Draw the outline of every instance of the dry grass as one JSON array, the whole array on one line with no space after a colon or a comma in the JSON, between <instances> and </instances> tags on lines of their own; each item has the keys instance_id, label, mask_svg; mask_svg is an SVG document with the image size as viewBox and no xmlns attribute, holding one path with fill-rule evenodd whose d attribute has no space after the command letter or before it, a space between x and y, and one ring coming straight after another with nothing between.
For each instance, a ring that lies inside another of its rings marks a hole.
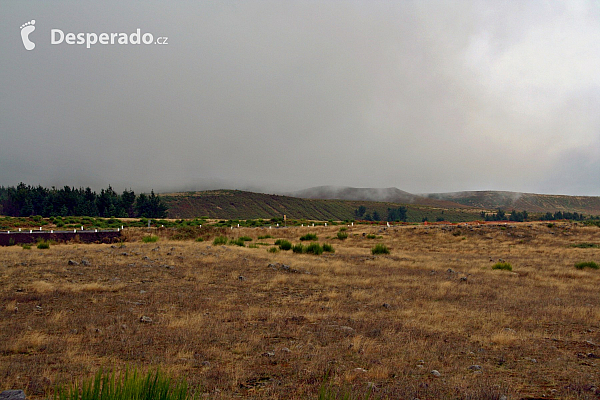
<instances>
[{"instance_id":1,"label":"dry grass","mask_svg":"<svg viewBox=\"0 0 600 400\"><path fill-rule=\"evenodd\" d=\"M259 240L272 245L279 237L298 243L303 233L316 232L321 243L332 242L337 252L318 256L283 251L271 255L267 247L212 246L211 242L173 241L164 236L156 243L140 243L145 232L131 232L125 247L106 245L57 245L45 250L0 247L0 389L24 388L31 400L51 395L53 384L91 376L100 367L121 369L130 364L145 369L159 365L167 372L186 378L210 398L314 398L327 372L332 386L349 387L362 394L374 385L374 395L383 398L497 398L501 393L513 398L532 396L573 399L597 398L595 387L600 386L599 360L600 352L600 271L574 269L576 261L600 259L599 249L570 247L580 242L600 243L600 229L567 224L549 228L543 224L516 224L508 226L459 227L402 227L387 229L359 226L348 228L348 240L334 240L338 228L238 229L226 232L229 238L270 234L275 238ZM389 255L371 255L371 247L382 242L392 251ZM512 272L490 269L500 258L514 266ZM152 323L139 322L141 315L151 317ZM430 372L436 368L442 375L437 379ZM468 368L473 364L483 367L480 372ZM362 233L383 237L369 240ZM294 272L276 266L289 265Z\"/></svg>"}]
</instances>

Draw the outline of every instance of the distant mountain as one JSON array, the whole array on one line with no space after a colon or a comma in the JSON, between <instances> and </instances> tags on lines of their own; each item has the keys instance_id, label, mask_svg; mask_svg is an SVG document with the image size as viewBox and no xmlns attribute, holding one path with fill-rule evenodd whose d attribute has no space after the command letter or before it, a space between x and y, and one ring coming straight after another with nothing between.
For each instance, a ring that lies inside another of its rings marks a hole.
<instances>
[{"instance_id":1,"label":"distant mountain","mask_svg":"<svg viewBox=\"0 0 600 400\"><path fill-rule=\"evenodd\" d=\"M388 188L362 188L331 186L319 186L289 193L287 194L291 196L307 199L320 199L358 201L364 201L387 202L402 204L411 204L445 208L466 208L462 204L442 199L431 198L412 194L394 187Z\"/></svg>"},{"instance_id":2,"label":"distant mountain","mask_svg":"<svg viewBox=\"0 0 600 400\"><path fill-rule=\"evenodd\" d=\"M258 193L235 190L213 190L211 191L187 192L161 194L160 198L168 207L168 217L173 218L186 218L205 217L217 219L262 219L280 218L284 215L291 219L324 220L351 220L356 219L355 211L361 206L366 207L366 214L374 215L376 211L383 219L387 219L388 209L396 209L403 205L407 206L408 210L407 214L409 222L420 222L426 217L430 222L440 218L453 222L474 220L478 219L480 210L475 210L459 204L440 200L421 198L433 204L452 204L452 208L403 202L383 202L356 200L318 199L310 199L279 195Z\"/></svg>"},{"instance_id":3,"label":"distant mountain","mask_svg":"<svg viewBox=\"0 0 600 400\"><path fill-rule=\"evenodd\" d=\"M548 212L565 211L596 215L600 215L600 197L594 196L580 196L554 195L500 191L468 191L464 192L442 193L427 194L426 196L431 199L450 201L472 207L492 210L500 208L506 211L510 211L514 209L518 211L524 210L543 213Z\"/></svg>"}]
</instances>

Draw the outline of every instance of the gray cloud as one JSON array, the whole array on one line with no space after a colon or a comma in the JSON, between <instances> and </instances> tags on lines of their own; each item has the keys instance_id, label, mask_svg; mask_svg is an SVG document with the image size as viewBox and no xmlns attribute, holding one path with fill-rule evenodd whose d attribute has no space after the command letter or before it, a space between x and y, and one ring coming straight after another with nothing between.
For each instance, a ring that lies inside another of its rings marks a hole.
<instances>
[{"instance_id":1,"label":"gray cloud","mask_svg":"<svg viewBox=\"0 0 600 400\"><path fill-rule=\"evenodd\" d=\"M0 14L0 88L0 184L84 185L160 191L228 187L284 191L320 185L395 187L415 193L485 189L600 195L600 189L589 180L598 177L600 88L600 9L592 2L390 2L386 1L226 2L6 2ZM168 46L50 46L49 32L53 27L68 32L132 32L136 29L170 37ZM19 25L36 18L35 51L24 51L19 34ZM556 177L571 177L561 184Z\"/></svg>"}]
</instances>

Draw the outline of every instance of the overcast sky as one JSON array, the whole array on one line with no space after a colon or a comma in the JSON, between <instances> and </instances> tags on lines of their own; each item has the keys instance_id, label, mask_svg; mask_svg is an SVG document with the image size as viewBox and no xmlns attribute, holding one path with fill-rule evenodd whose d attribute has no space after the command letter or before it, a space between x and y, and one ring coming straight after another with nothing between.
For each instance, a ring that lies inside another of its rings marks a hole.
<instances>
[{"instance_id":1,"label":"overcast sky","mask_svg":"<svg viewBox=\"0 0 600 400\"><path fill-rule=\"evenodd\" d=\"M2 0L0 10L0 185L89 186L97 190L111 185L117 190L164 191L234 188L277 192L323 185L366 187L395 187L414 193L474 190L496 190L600 196L600 4L596 1L256 1L42 1ZM134 33L138 29L155 37L168 37L167 45L85 45L51 44L51 29L66 33ZM29 52L24 46L20 26L35 19L35 30L28 35L36 47Z\"/></svg>"}]
</instances>

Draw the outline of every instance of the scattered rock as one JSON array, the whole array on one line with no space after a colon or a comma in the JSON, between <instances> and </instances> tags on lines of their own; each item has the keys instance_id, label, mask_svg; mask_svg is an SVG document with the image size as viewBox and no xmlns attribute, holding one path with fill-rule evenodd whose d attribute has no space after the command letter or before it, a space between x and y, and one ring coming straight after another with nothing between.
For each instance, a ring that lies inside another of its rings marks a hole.
<instances>
[{"instance_id":1,"label":"scattered rock","mask_svg":"<svg viewBox=\"0 0 600 400\"><path fill-rule=\"evenodd\" d=\"M125 256L129 256L129 253L125 252L121 252L123 253L120 253L120 255Z\"/></svg>"},{"instance_id":2,"label":"scattered rock","mask_svg":"<svg viewBox=\"0 0 600 400\"><path fill-rule=\"evenodd\" d=\"M286 353L291 353L291 350L289 348L285 347L283 348L279 351Z\"/></svg>"},{"instance_id":3,"label":"scattered rock","mask_svg":"<svg viewBox=\"0 0 600 400\"><path fill-rule=\"evenodd\" d=\"M388 303L383 303L382 307L387 308L385 309L390 309L391 307L392 306Z\"/></svg>"},{"instance_id":4,"label":"scattered rock","mask_svg":"<svg viewBox=\"0 0 600 400\"><path fill-rule=\"evenodd\" d=\"M467 282L468 278L465 276L460 278L460 282Z\"/></svg>"},{"instance_id":5,"label":"scattered rock","mask_svg":"<svg viewBox=\"0 0 600 400\"><path fill-rule=\"evenodd\" d=\"M68 265L72 265L75 266L79 265L79 263L73 260L69 260L68 263Z\"/></svg>"},{"instance_id":6,"label":"scattered rock","mask_svg":"<svg viewBox=\"0 0 600 400\"><path fill-rule=\"evenodd\" d=\"M262 356L270 357L274 357L275 356L275 352L273 351L268 351L264 353L263 352Z\"/></svg>"},{"instance_id":7,"label":"scattered rock","mask_svg":"<svg viewBox=\"0 0 600 400\"><path fill-rule=\"evenodd\" d=\"M202 361L201 365L206 367L210 367L211 365L209 361L205 360L206 361Z\"/></svg>"},{"instance_id":8,"label":"scattered rock","mask_svg":"<svg viewBox=\"0 0 600 400\"><path fill-rule=\"evenodd\" d=\"M355 368L354 371L355 372L362 373L366 373L367 371L366 369L358 367L359 368Z\"/></svg>"},{"instance_id":9,"label":"scattered rock","mask_svg":"<svg viewBox=\"0 0 600 400\"><path fill-rule=\"evenodd\" d=\"M482 371L482 366L478 365L472 365L468 367L469 370L474 371Z\"/></svg>"},{"instance_id":10,"label":"scattered rock","mask_svg":"<svg viewBox=\"0 0 600 400\"><path fill-rule=\"evenodd\" d=\"M431 373L434 377L441 377L441 373L440 372L436 370L432 370Z\"/></svg>"},{"instance_id":11,"label":"scattered rock","mask_svg":"<svg viewBox=\"0 0 600 400\"><path fill-rule=\"evenodd\" d=\"M89 266L92 264L86 259L82 259L81 264L84 266Z\"/></svg>"},{"instance_id":12,"label":"scattered rock","mask_svg":"<svg viewBox=\"0 0 600 400\"><path fill-rule=\"evenodd\" d=\"M25 400L26 398L24 391L20 390L7 390L0 393L0 400Z\"/></svg>"},{"instance_id":13,"label":"scattered rock","mask_svg":"<svg viewBox=\"0 0 600 400\"><path fill-rule=\"evenodd\" d=\"M238 278L239 281L244 281L247 279L245 277L240 275Z\"/></svg>"},{"instance_id":14,"label":"scattered rock","mask_svg":"<svg viewBox=\"0 0 600 400\"><path fill-rule=\"evenodd\" d=\"M451 268L448 268L447 270L447 274L448 273L452 274L456 272Z\"/></svg>"},{"instance_id":15,"label":"scattered rock","mask_svg":"<svg viewBox=\"0 0 600 400\"><path fill-rule=\"evenodd\" d=\"M499 400L508 400L507 396L505 395L501 395L499 398Z\"/></svg>"},{"instance_id":16,"label":"scattered rock","mask_svg":"<svg viewBox=\"0 0 600 400\"><path fill-rule=\"evenodd\" d=\"M143 323L151 323L153 322L151 318L147 316L144 316L140 317L140 322Z\"/></svg>"}]
</instances>

